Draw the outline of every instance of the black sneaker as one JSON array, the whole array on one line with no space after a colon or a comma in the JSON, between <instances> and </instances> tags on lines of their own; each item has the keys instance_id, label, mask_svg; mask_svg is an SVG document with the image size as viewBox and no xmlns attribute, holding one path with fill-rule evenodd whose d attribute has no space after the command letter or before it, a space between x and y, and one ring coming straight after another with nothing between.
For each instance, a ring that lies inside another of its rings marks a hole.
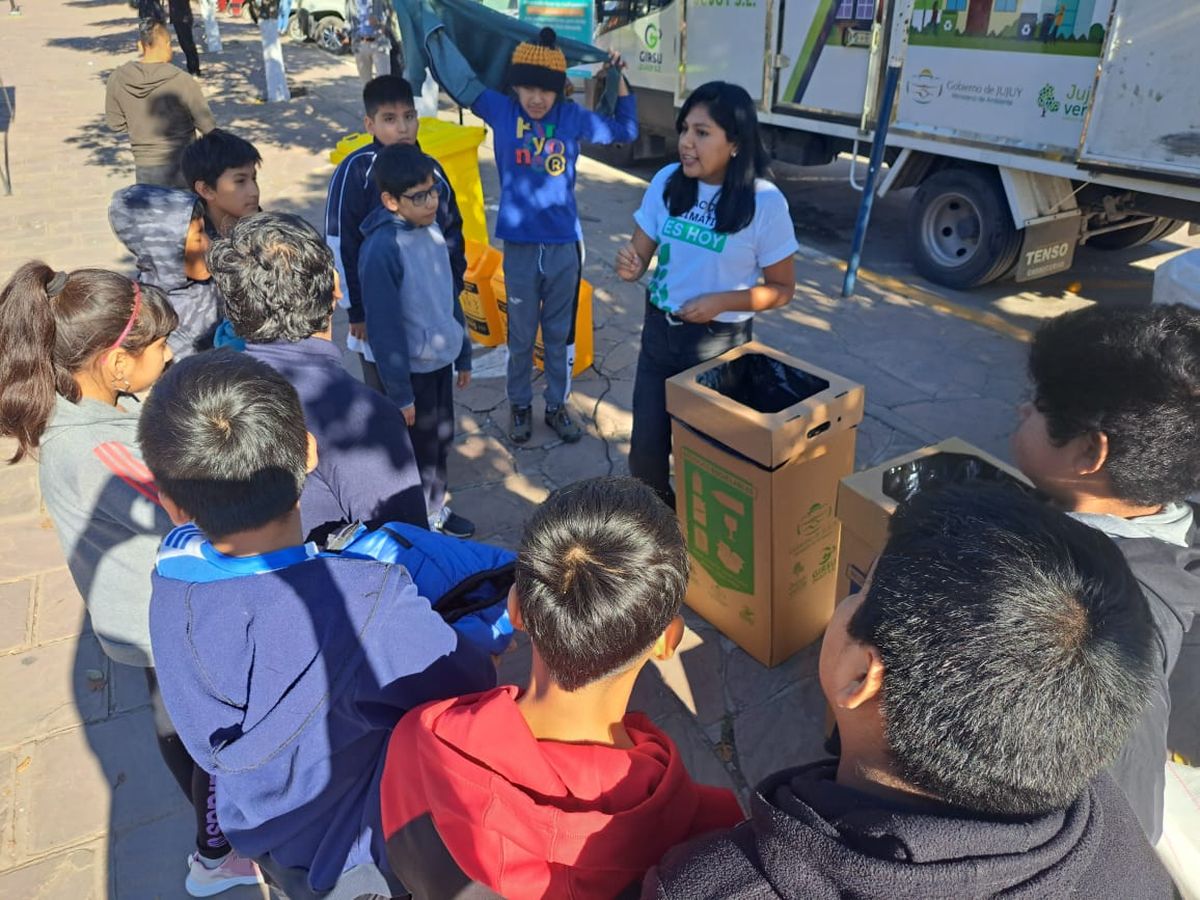
<instances>
[{"instance_id":1,"label":"black sneaker","mask_svg":"<svg viewBox=\"0 0 1200 900\"><path fill-rule=\"evenodd\" d=\"M438 513L430 517L429 523L431 530L437 531L447 536L464 539L472 537L476 530L474 523L455 513L448 507L443 507Z\"/></svg>"},{"instance_id":2,"label":"black sneaker","mask_svg":"<svg viewBox=\"0 0 1200 900\"><path fill-rule=\"evenodd\" d=\"M515 443L521 444L530 440L532 431L531 418L532 411L530 406L511 406L511 421L509 433L509 438Z\"/></svg>"},{"instance_id":3,"label":"black sneaker","mask_svg":"<svg viewBox=\"0 0 1200 900\"><path fill-rule=\"evenodd\" d=\"M573 419L565 405L555 408L547 408L545 415L545 423L552 428L564 443L577 443L582 437L582 431L580 427Z\"/></svg>"}]
</instances>

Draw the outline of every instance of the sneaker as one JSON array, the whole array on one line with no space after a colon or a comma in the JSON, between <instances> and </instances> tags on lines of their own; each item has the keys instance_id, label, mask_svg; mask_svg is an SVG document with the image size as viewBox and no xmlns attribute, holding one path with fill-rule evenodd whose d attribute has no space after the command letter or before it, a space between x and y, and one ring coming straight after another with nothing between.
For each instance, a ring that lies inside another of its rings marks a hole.
<instances>
[{"instance_id":1,"label":"sneaker","mask_svg":"<svg viewBox=\"0 0 1200 900\"><path fill-rule=\"evenodd\" d=\"M553 429L564 443L574 443L580 440L582 436L582 431L580 427L573 419L565 405L555 408L548 408L545 413L545 423Z\"/></svg>"},{"instance_id":2,"label":"sneaker","mask_svg":"<svg viewBox=\"0 0 1200 900\"><path fill-rule=\"evenodd\" d=\"M511 423L508 437L515 443L524 443L530 440L532 431L531 418L532 411L530 406L512 406L511 411Z\"/></svg>"},{"instance_id":3,"label":"sneaker","mask_svg":"<svg viewBox=\"0 0 1200 900\"><path fill-rule=\"evenodd\" d=\"M237 886L251 886L264 883L257 866L252 860L242 857L235 851L231 850L214 868L208 868L202 860L198 852L193 852L187 859L189 871L185 881L185 888L191 897L211 897Z\"/></svg>"},{"instance_id":4,"label":"sneaker","mask_svg":"<svg viewBox=\"0 0 1200 900\"><path fill-rule=\"evenodd\" d=\"M448 507L444 507L436 514L429 517L429 523L431 530L437 531L447 536L464 539L472 537L476 530L474 523L455 513Z\"/></svg>"}]
</instances>

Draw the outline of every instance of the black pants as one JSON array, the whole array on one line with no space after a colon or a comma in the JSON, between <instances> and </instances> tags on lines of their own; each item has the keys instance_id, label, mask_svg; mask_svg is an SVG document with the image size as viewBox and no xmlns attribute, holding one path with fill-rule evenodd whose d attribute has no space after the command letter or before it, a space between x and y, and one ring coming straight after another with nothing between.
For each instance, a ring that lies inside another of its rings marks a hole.
<instances>
[{"instance_id":1,"label":"black pants","mask_svg":"<svg viewBox=\"0 0 1200 900\"><path fill-rule=\"evenodd\" d=\"M200 72L199 59L193 33L194 19L188 0L169 0L169 16L170 22L176 34L180 48L185 57L187 72L197 76Z\"/></svg>"},{"instance_id":2,"label":"black pants","mask_svg":"<svg viewBox=\"0 0 1200 900\"><path fill-rule=\"evenodd\" d=\"M654 489L667 504L674 509L675 497L670 485L671 424L666 409L665 383L668 378L749 341L752 335L752 319L737 323L710 322L706 324L672 323L663 312L647 302L633 395L633 420L629 461L630 474Z\"/></svg>"},{"instance_id":3,"label":"black pants","mask_svg":"<svg viewBox=\"0 0 1200 900\"><path fill-rule=\"evenodd\" d=\"M410 378L415 404L415 421L410 430L414 453L426 498L427 509L430 515L438 513L444 507L447 478L447 459L454 435L453 380L452 366L448 365L441 369L428 373L411 373Z\"/></svg>"},{"instance_id":4,"label":"black pants","mask_svg":"<svg viewBox=\"0 0 1200 900\"><path fill-rule=\"evenodd\" d=\"M210 776L192 760L177 733L167 713L153 667L145 670L158 743L162 757L181 789L193 805L197 827L197 849L201 856L216 860L229 852L230 846L217 822L214 785Z\"/></svg>"}]
</instances>

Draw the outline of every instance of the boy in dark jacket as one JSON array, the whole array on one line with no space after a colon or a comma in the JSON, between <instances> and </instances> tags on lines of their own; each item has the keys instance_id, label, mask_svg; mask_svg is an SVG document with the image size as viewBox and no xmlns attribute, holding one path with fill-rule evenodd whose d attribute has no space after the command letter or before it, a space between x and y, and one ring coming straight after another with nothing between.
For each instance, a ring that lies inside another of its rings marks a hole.
<instances>
[{"instance_id":1,"label":"boy in dark jacket","mask_svg":"<svg viewBox=\"0 0 1200 900\"><path fill-rule=\"evenodd\" d=\"M269 879L291 899L403 895L386 862L379 822L378 784L389 731L405 710L435 698L492 687L496 674L487 652L461 639L420 593L407 566L376 561L358 552L359 532L345 536L344 552L322 551L303 540L298 501L307 474L318 460L296 393L271 366L224 348L188 359L168 371L146 402L139 439L165 508L179 527L165 539L153 578L150 625L163 700L190 755L217 780L216 813L230 842L244 855L254 857Z\"/></svg>"},{"instance_id":2,"label":"boy in dark jacket","mask_svg":"<svg viewBox=\"0 0 1200 900\"><path fill-rule=\"evenodd\" d=\"M137 182L180 188L186 186L180 172L180 155L195 138L196 131L206 134L216 126L207 102L194 78L172 64L171 42L166 27L160 19L147 18L140 21L138 36L139 60L119 66L107 79L105 115L108 128L128 132L134 157Z\"/></svg>"},{"instance_id":3,"label":"boy in dark jacket","mask_svg":"<svg viewBox=\"0 0 1200 900\"><path fill-rule=\"evenodd\" d=\"M398 406L410 428L415 453L425 493L429 527L448 535L466 538L474 534L474 525L445 505L447 460L454 433L453 382L452 368L458 372L457 385L461 390L469 384L472 357L446 237L435 221L441 188L434 161L413 145L395 144L382 149L372 169L382 206L370 214L362 226L364 240L358 262L363 305L381 379L388 398Z\"/></svg>"},{"instance_id":4,"label":"boy in dark jacket","mask_svg":"<svg viewBox=\"0 0 1200 900\"><path fill-rule=\"evenodd\" d=\"M889 539L864 589L838 605L820 648L819 679L840 731L842 757L775 773L757 787L749 820L731 831L673 851L645 881L642 898L887 898L891 900L1012 897L1158 900L1174 891L1119 790L1103 771L1119 750L1146 703L1152 681L1153 627L1130 570L1109 538L1013 490L974 486L923 492L893 516Z\"/></svg>"},{"instance_id":5,"label":"boy in dark jacket","mask_svg":"<svg viewBox=\"0 0 1200 900\"><path fill-rule=\"evenodd\" d=\"M1012 439L1014 459L1029 479L1075 518L1111 536L1123 552L1142 589L1155 628L1155 688L1149 705L1111 770L1153 844L1161 836L1168 724L1171 717L1171 678L1184 638L1200 606L1200 543L1194 507L1185 500L1200 488L1200 313L1183 306L1156 306L1144 309L1093 307L1061 316L1041 327L1034 340L1029 361L1034 400L1021 408L1021 422ZM1173 686L1189 694L1200 690L1200 684Z\"/></svg>"},{"instance_id":6,"label":"boy in dark jacket","mask_svg":"<svg viewBox=\"0 0 1200 900\"><path fill-rule=\"evenodd\" d=\"M639 880L667 848L690 837L740 821L742 813L732 792L693 783L673 741L641 714L626 711L635 680L648 658L669 659L684 633L679 611L689 575L686 549L674 514L644 485L629 478L597 478L556 491L535 513L523 537L508 612L528 633L533 646L531 680L524 692L510 686L428 705L405 716L391 737L381 792L389 860L415 900L437 900L453 896L608 900Z\"/></svg>"},{"instance_id":7,"label":"boy in dark jacket","mask_svg":"<svg viewBox=\"0 0 1200 900\"><path fill-rule=\"evenodd\" d=\"M326 239L334 253L344 294L343 304L347 309L350 326L347 348L361 355L364 381L380 392L384 390L367 337L367 329L359 279L359 254L364 239L361 228L368 215L381 207L380 196L372 175L376 158L383 148L395 144L418 145L419 120L411 84L399 75L383 75L370 80L363 88L364 130L373 136L372 142L351 152L336 168L329 185L325 221ZM461 293L466 264L462 227L463 222L452 187L441 168L435 164L435 177L439 184L436 222L444 237L450 258L456 297Z\"/></svg>"},{"instance_id":8,"label":"boy in dark jacket","mask_svg":"<svg viewBox=\"0 0 1200 900\"><path fill-rule=\"evenodd\" d=\"M293 385L300 397L308 429L317 441L318 464L306 481L300 505L304 534L320 543L345 524L354 522L379 523L399 521L427 528L425 501L408 428L397 406L350 375L343 366L342 351L332 343L332 316L339 293L332 252L312 226L296 215L261 213L239 220L228 237L215 242L208 257L213 276L226 300L226 313L235 334L246 342L246 352L276 369Z\"/></svg>"},{"instance_id":9,"label":"boy in dark jacket","mask_svg":"<svg viewBox=\"0 0 1200 900\"><path fill-rule=\"evenodd\" d=\"M177 361L212 346L214 334L222 314L222 301L204 259L210 243L205 227L203 203L192 192L138 183L116 192L109 206L109 222L117 237L135 257L139 282L157 287L165 293L179 317L179 326L167 339Z\"/></svg>"}]
</instances>

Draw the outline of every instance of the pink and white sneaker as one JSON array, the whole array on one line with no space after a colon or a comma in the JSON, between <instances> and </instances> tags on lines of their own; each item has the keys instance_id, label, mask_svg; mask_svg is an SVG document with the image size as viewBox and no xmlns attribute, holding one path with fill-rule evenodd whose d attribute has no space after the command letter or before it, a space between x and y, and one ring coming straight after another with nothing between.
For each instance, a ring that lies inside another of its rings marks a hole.
<instances>
[{"instance_id":1,"label":"pink and white sneaker","mask_svg":"<svg viewBox=\"0 0 1200 900\"><path fill-rule=\"evenodd\" d=\"M258 867L252 860L239 856L236 851L231 850L214 868L207 867L197 851L190 854L187 860L189 871L184 885L189 895L200 898L211 897L237 886L251 886L263 883Z\"/></svg>"}]
</instances>

